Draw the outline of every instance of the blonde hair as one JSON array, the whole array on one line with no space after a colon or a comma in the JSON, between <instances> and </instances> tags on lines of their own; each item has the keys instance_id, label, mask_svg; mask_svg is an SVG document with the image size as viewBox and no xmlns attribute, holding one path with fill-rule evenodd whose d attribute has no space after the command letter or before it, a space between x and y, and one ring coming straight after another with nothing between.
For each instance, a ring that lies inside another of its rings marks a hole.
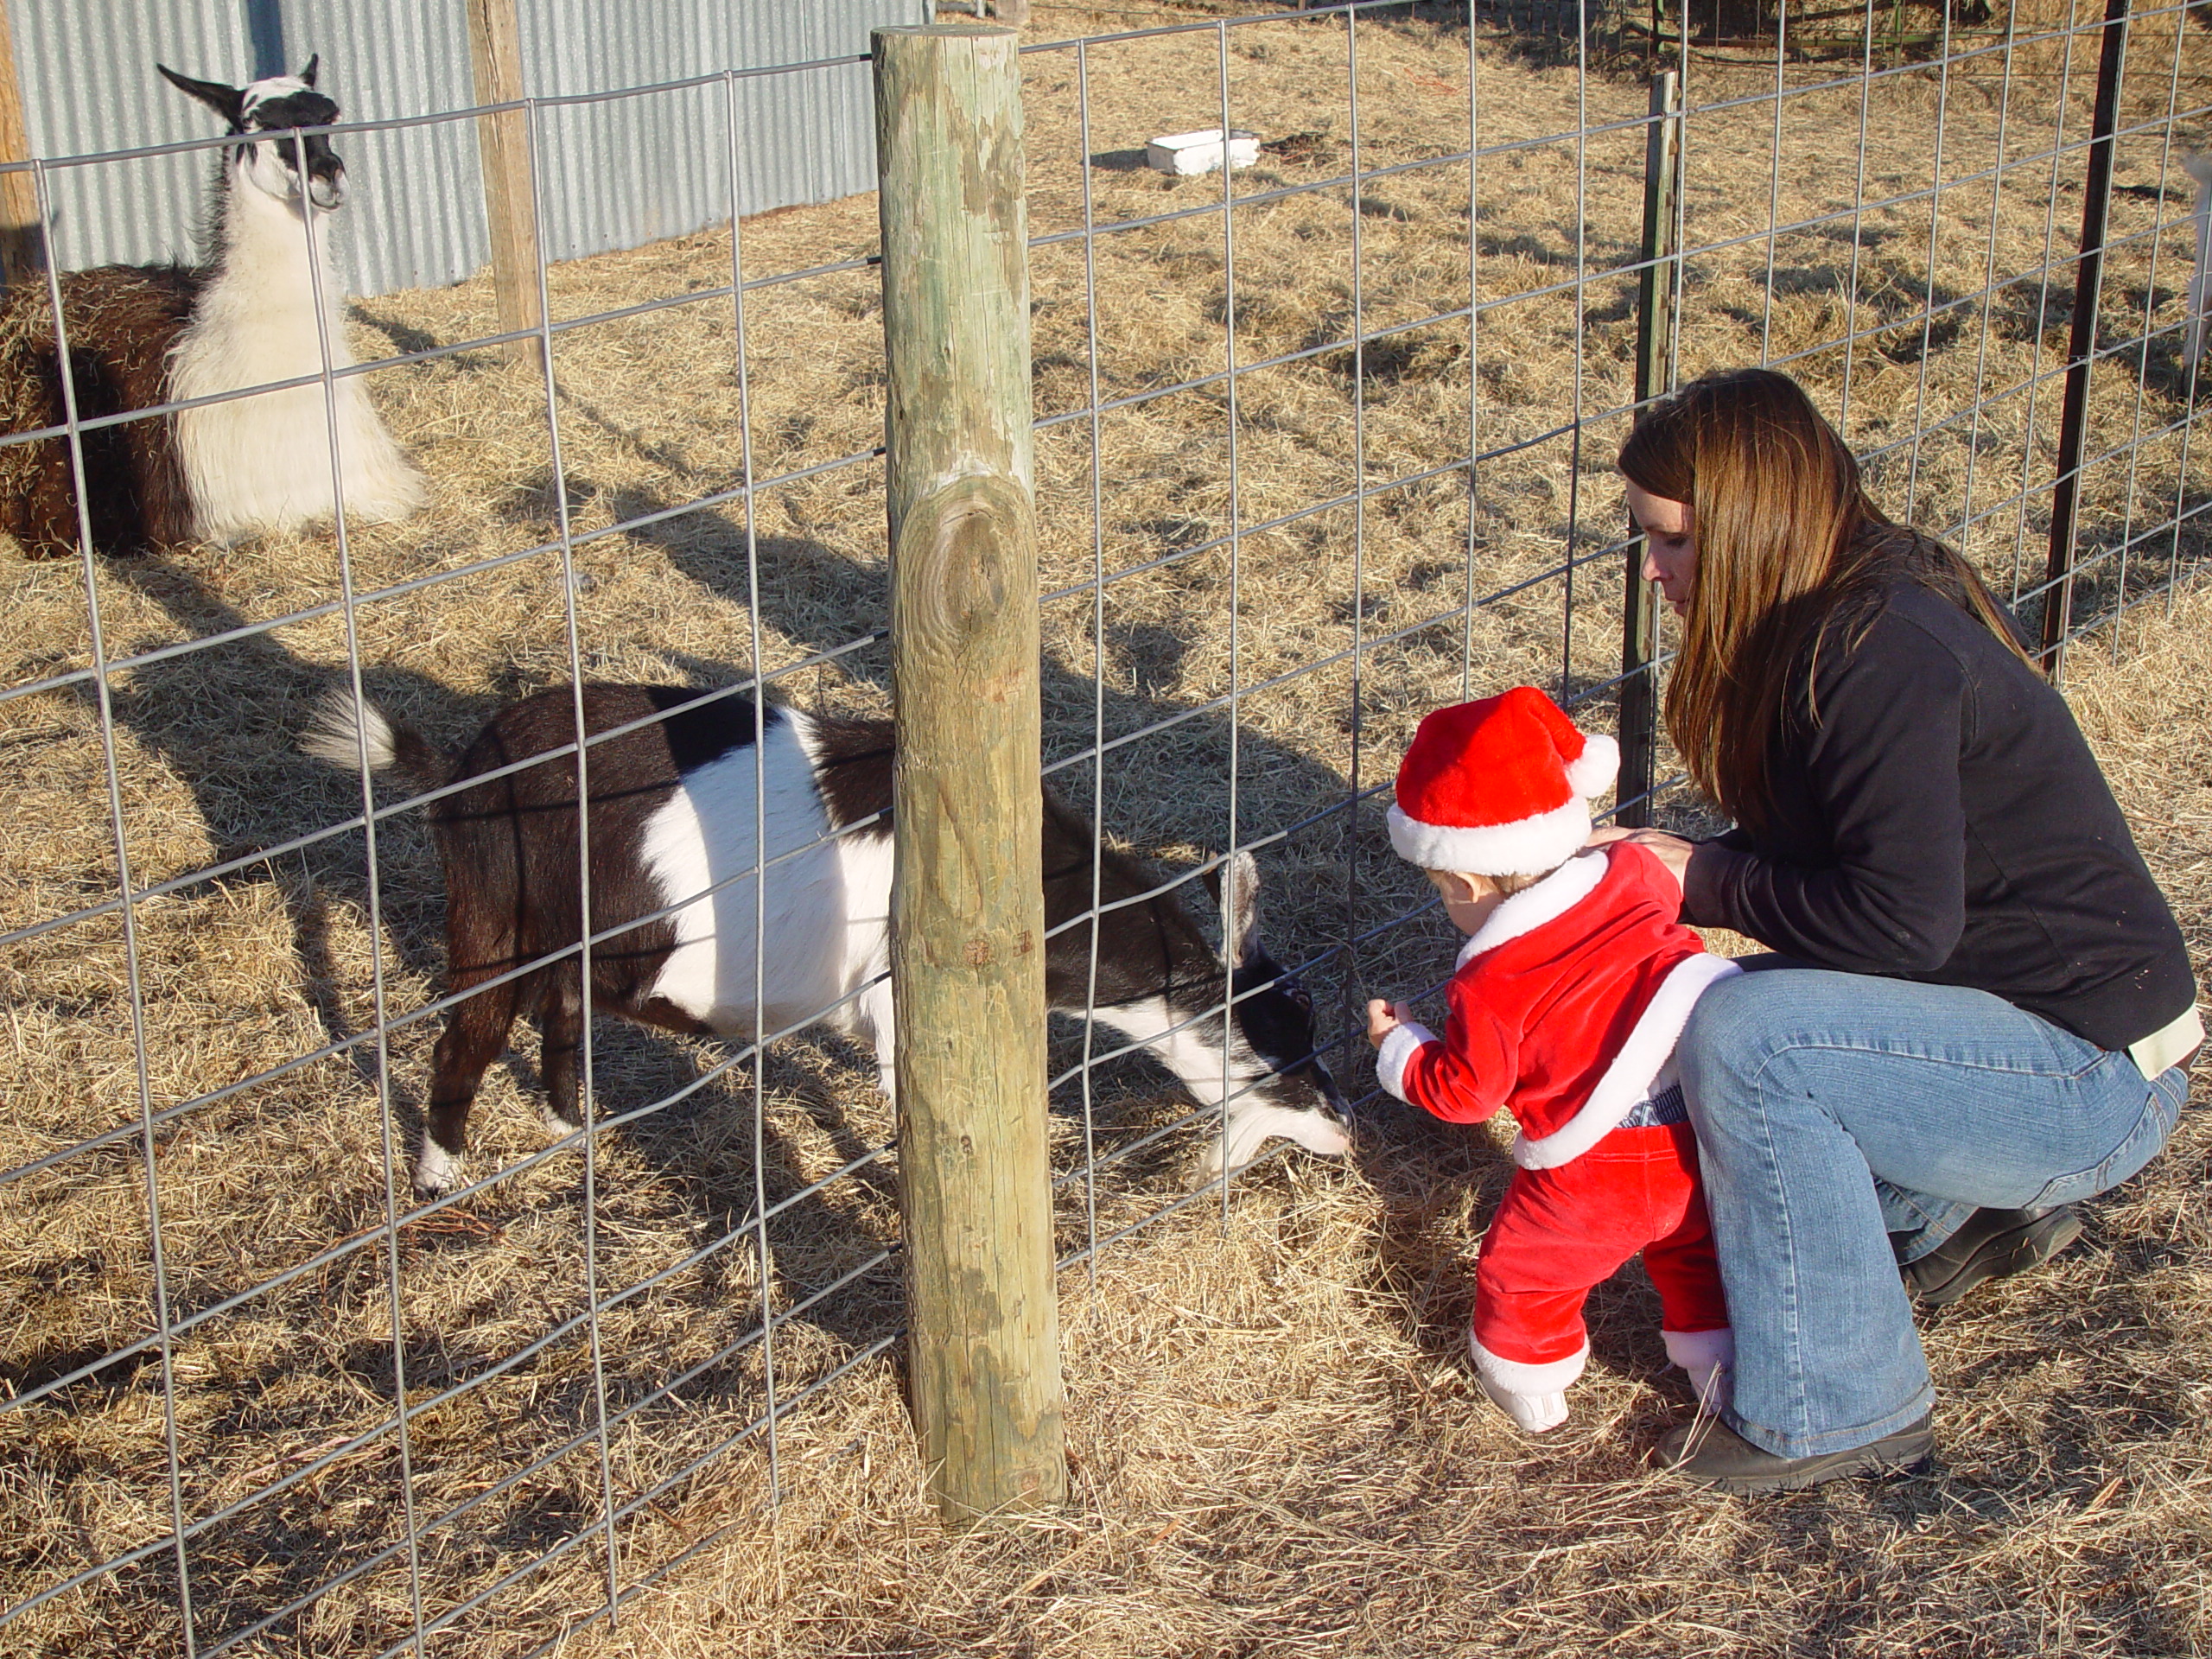
<instances>
[{"instance_id":1,"label":"blonde hair","mask_svg":"<svg viewBox=\"0 0 2212 1659\"><path fill-rule=\"evenodd\" d=\"M1903 575L1950 596L2027 661L2003 611L1971 566L1944 543L1891 522L1865 493L1856 458L1793 378L1769 370L1747 369L1703 377L1654 405L1631 431L1617 463L1626 478L1653 496L1688 505L1698 560L1680 654L1669 675L1663 707L1669 733L1696 783L1717 804L1754 830L1766 822L1769 747L1801 683L1808 690L1820 650L1833 634L1848 650L1878 615L1882 587Z\"/></svg>"},{"instance_id":2,"label":"blonde hair","mask_svg":"<svg viewBox=\"0 0 2212 1659\"><path fill-rule=\"evenodd\" d=\"M1432 876L1440 874L1456 874L1463 877L1474 875L1489 883L1503 896L1510 897L1524 891L1554 874L1558 867L1549 870L1534 873L1518 873L1509 874L1493 874L1486 873L1425 868L1424 874Z\"/></svg>"}]
</instances>

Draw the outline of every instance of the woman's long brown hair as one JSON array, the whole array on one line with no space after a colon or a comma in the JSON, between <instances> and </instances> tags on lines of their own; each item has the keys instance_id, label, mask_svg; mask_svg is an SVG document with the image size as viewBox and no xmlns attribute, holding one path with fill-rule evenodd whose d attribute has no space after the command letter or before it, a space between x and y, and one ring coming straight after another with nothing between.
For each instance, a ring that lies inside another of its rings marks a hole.
<instances>
[{"instance_id":1,"label":"woman's long brown hair","mask_svg":"<svg viewBox=\"0 0 2212 1659\"><path fill-rule=\"evenodd\" d=\"M1696 783L1717 804L1754 831L1766 823L1768 753L1779 721L1796 715L1818 720L1808 696L1818 652L1834 641L1848 649L1876 617L1884 585L1904 575L1947 594L2019 653L2010 620L1971 566L1947 544L1890 520L1865 493L1856 458L1791 378L1755 368L1703 377L1653 406L1633 429L1618 460L1621 473L1650 495L1688 504L1699 556L1681 652L1670 674L1663 708L1669 734Z\"/></svg>"}]
</instances>

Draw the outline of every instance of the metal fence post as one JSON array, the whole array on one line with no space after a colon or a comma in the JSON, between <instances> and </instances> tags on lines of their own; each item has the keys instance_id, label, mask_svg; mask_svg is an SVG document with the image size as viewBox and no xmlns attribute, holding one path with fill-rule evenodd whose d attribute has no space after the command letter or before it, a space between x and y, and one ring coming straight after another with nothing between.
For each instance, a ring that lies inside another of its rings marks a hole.
<instances>
[{"instance_id":1,"label":"metal fence post","mask_svg":"<svg viewBox=\"0 0 2212 1659\"><path fill-rule=\"evenodd\" d=\"M543 321L538 281L538 236L526 117L520 109L480 118L477 124L499 331L507 334L539 329ZM524 98L519 25L515 0L467 0L467 11L472 52L474 95L481 105L517 103ZM504 348L516 360L532 360L540 348L537 340L517 340Z\"/></svg>"},{"instance_id":2,"label":"metal fence post","mask_svg":"<svg viewBox=\"0 0 2212 1659\"><path fill-rule=\"evenodd\" d=\"M1638 315L1635 396L1639 407L1672 385L1678 324L1675 276L1680 249L1678 213L1681 105L1679 73L1669 69L1651 78ZM1635 828L1649 824L1654 784L1658 704L1652 663L1658 653L1657 594L1641 575L1643 545L1640 536L1630 543L1624 581L1622 666L1618 726L1621 762L1616 792L1616 823Z\"/></svg>"},{"instance_id":3,"label":"metal fence post","mask_svg":"<svg viewBox=\"0 0 2212 1659\"><path fill-rule=\"evenodd\" d=\"M2070 626L2075 538L2088 398L2094 356L2111 181L2112 156L2128 25L2128 0L2107 0L2084 188L2084 207L2053 494L2040 652L2042 663L2055 683L2063 676L2063 647Z\"/></svg>"},{"instance_id":4,"label":"metal fence post","mask_svg":"<svg viewBox=\"0 0 2212 1659\"><path fill-rule=\"evenodd\" d=\"M892 652L897 734L892 927L912 1401L934 1496L949 1524L1062 1502L1066 1488L1046 1110L1038 619L1024 160L1017 35L1004 28L957 25L876 29L874 42L887 354L887 489L892 558Z\"/></svg>"}]
</instances>

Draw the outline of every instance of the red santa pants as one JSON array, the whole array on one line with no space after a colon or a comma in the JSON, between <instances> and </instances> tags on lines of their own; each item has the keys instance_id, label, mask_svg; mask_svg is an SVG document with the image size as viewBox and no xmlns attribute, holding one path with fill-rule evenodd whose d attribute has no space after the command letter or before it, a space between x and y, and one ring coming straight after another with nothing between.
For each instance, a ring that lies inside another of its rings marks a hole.
<instances>
[{"instance_id":1,"label":"red santa pants","mask_svg":"<svg viewBox=\"0 0 2212 1659\"><path fill-rule=\"evenodd\" d=\"M1481 1244L1472 1333L1484 1350L1517 1364L1548 1364L1578 1357L1586 1344L1581 1313L1589 1289L1607 1279L1639 1250L1662 1300L1665 1331L1685 1333L1724 1329L1729 1323L1707 1213L1698 1180L1696 1145L1690 1125L1685 1124L1617 1128L1573 1161L1549 1169L1518 1169Z\"/></svg>"}]
</instances>

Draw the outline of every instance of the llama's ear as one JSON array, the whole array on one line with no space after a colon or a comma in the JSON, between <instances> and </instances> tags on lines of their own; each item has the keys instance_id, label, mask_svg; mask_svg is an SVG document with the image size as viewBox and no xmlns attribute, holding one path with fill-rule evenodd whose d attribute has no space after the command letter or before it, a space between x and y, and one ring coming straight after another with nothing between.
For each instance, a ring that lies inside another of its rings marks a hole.
<instances>
[{"instance_id":1,"label":"llama's ear","mask_svg":"<svg viewBox=\"0 0 2212 1659\"><path fill-rule=\"evenodd\" d=\"M1256 863L1249 851L1239 849L1227 861L1230 893L1227 903L1224 902L1222 866L1208 871L1203 879L1223 918L1223 958L1230 969L1242 968L1257 956L1260 947L1258 904L1259 877Z\"/></svg>"},{"instance_id":2,"label":"llama's ear","mask_svg":"<svg viewBox=\"0 0 2212 1659\"><path fill-rule=\"evenodd\" d=\"M319 54L312 55L307 63L299 73L298 78L309 88L315 87L319 62Z\"/></svg>"},{"instance_id":3,"label":"llama's ear","mask_svg":"<svg viewBox=\"0 0 2212 1659\"><path fill-rule=\"evenodd\" d=\"M208 107L225 118L232 130L244 130L244 91L240 89L213 82L198 80L181 74L157 62L156 67L161 74L180 90Z\"/></svg>"}]
</instances>

